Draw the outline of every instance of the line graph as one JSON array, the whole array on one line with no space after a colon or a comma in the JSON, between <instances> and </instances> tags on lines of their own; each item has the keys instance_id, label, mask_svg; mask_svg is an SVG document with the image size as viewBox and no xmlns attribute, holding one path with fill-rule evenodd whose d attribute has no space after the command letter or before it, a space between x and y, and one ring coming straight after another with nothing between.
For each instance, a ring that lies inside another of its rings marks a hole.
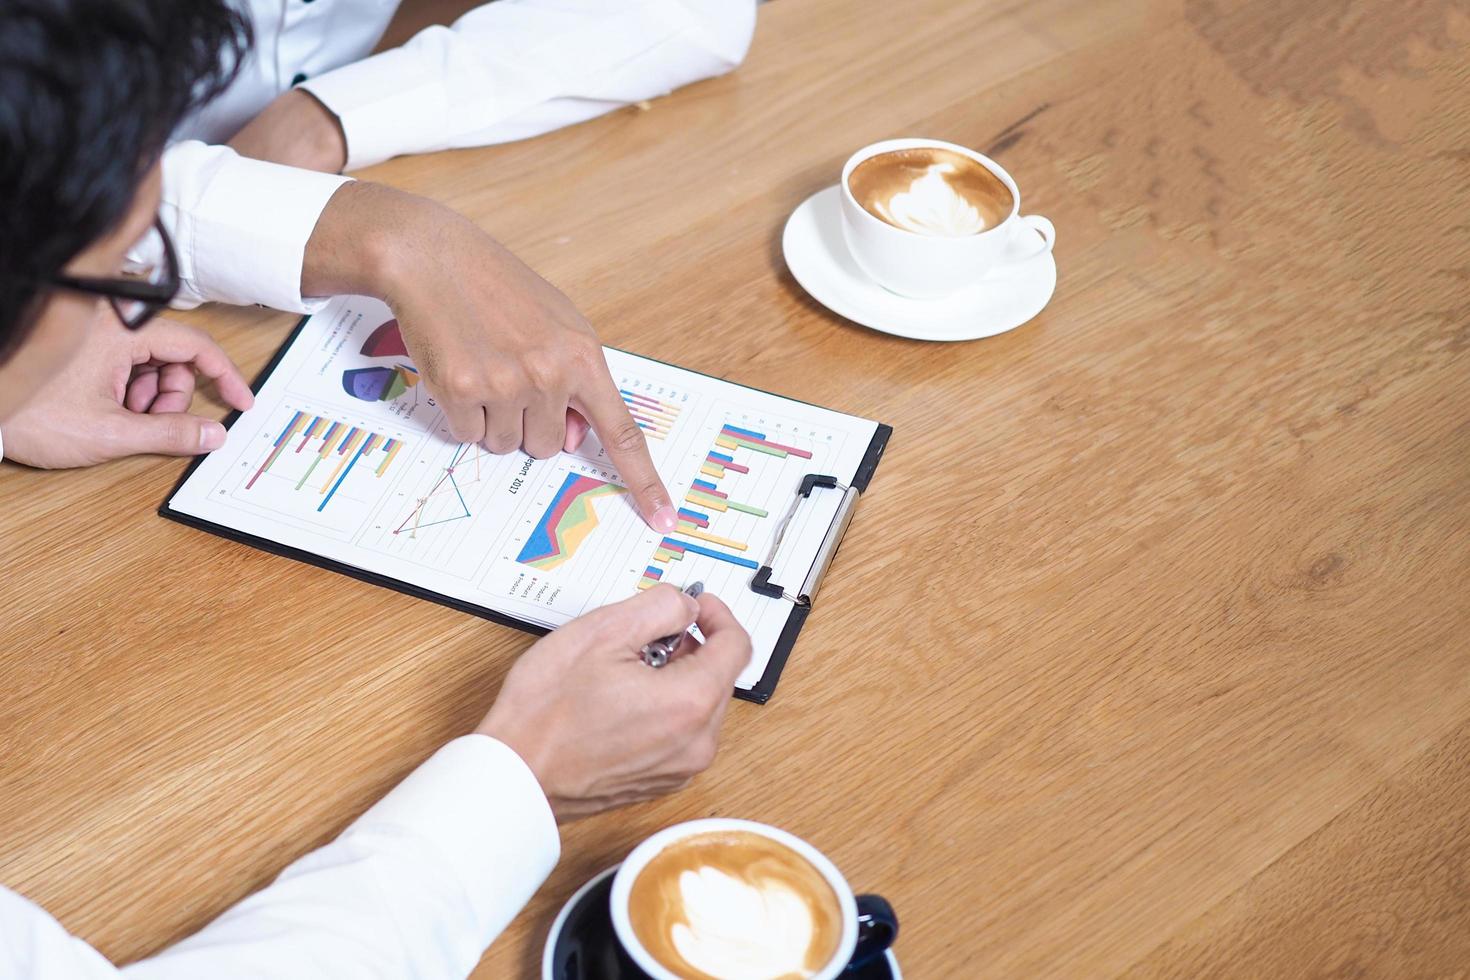
<instances>
[{"instance_id":1,"label":"line graph","mask_svg":"<svg viewBox=\"0 0 1470 980\"><path fill-rule=\"evenodd\" d=\"M471 518L473 514L467 502L462 488L478 483L482 478L482 461L486 453L478 444L460 444L448 464L424 496L417 498L409 513L391 533L395 536L402 534L415 539L419 532L425 529Z\"/></svg>"}]
</instances>

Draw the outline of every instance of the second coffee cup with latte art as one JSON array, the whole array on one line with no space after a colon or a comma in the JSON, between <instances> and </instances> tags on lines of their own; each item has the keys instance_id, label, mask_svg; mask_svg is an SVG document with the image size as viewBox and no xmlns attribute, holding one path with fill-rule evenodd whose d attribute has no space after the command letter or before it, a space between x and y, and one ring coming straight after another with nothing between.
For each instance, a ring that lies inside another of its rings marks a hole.
<instances>
[{"instance_id":1,"label":"second coffee cup with latte art","mask_svg":"<svg viewBox=\"0 0 1470 980\"><path fill-rule=\"evenodd\" d=\"M1001 225L1015 209L1015 198L1002 180L975 159L941 146L920 146L883 152L865 159L854 168L847 179L852 195L865 210L895 228L922 235L956 237L977 234Z\"/></svg>"},{"instance_id":2,"label":"second coffee cup with latte art","mask_svg":"<svg viewBox=\"0 0 1470 980\"><path fill-rule=\"evenodd\" d=\"M861 273L892 292L917 299L940 299L979 283L997 268L1035 258L1051 250L1056 234L1051 222L1038 215L1020 215L1020 194L1012 177L992 159L963 146L932 139L910 138L875 143L853 154L842 170L841 218L843 241Z\"/></svg>"}]
</instances>

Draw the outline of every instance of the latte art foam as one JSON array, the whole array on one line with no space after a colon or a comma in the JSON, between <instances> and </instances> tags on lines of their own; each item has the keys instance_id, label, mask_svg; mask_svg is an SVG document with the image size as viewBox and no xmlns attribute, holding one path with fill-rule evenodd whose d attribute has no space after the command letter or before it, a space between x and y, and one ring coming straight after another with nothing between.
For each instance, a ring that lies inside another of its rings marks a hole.
<instances>
[{"instance_id":1,"label":"latte art foam","mask_svg":"<svg viewBox=\"0 0 1470 980\"><path fill-rule=\"evenodd\" d=\"M749 882L708 866L679 874L679 888L686 920L672 925L672 943L683 960L704 974L737 980L766 980L773 977L809 977L807 959L814 933L811 911L803 897L778 880Z\"/></svg>"},{"instance_id":2,"label":"latte art foam","mask_svg":"<svg viewBox=\"0 0 1470 980\"><path fill-rule=\"evenodd\" d=\"M814 976L831 962L841 940L843 919L838 896L820 872L797 852L762 835L744 831L719 831L694 836L675 842L658 854L640 871L628 895L628 915L640 943L666 969L691 980L799 980Z\"/></svg>"},{"instance_id":3,"label":"latte art foam","mask_svg":"<svg viewBox=\"0 0 1470 980\"><path fill-rule=\"evenodd\" d=\"M943 147L917 147L876 154L858 164L850 173L847 182L855 200L872 215L890 225L922 236L960 237L981 233L1006 221L1014 207L1014 198L1004 182L976 159Z\"/></svg>"},{"instance_id":4,"label":"latte art foam","mask_svg":"<svg viewBox=\"0 0 1470 980\"><path fill-rule=\"evenodd\" d=\"M884 220L897 227L920 234L956 237L975 234L985 229L986 222L979 209L971 204L952 187L944 175L955 172L954 164L939 163L928 166L923 176L916 178L906 191L900 191L888 199L874 202L875 209Z\"/></svg>"}]
</instances>

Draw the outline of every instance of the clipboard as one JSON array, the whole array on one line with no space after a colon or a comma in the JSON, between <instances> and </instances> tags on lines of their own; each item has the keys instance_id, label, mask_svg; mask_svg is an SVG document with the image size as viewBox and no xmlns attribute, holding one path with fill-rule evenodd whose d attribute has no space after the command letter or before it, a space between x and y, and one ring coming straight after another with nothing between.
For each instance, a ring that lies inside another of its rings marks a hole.
<instances>
[{"instance_id":1,"label":"clipboard","mask_svg":"<svg viewBox=\"0 0 1470 980\"><path fill-rule=\"evenodd\" d=\"M775 539L760 567L749 578L745 586L754 594L789 603L790 608L762 675L750 688L735 688L734 697L762 705L772 696L860 499L872 479L894 429L879 422L849 484L842 484L834 475L806 473L784 513ZM537 636L551 632L548 627L481 604L468 601L388 575L176 509L172 502L208 457L200 456L191 461L157 511L161 517L252 547L463 612ZM772 582L773 567L788 525L819 493L842 493L838 507L806 574L787 583ZM300 321L251 384L258 395L312 317L306 315ZM223 422L231 429L243 413L233 411Z\"/></svg>"}]
</instances>

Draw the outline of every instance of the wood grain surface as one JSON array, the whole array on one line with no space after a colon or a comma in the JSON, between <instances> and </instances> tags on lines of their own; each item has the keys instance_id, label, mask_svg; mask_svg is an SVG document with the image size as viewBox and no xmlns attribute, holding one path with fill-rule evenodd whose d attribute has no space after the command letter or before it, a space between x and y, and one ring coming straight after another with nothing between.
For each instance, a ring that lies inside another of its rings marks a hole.
<instances>
[{"instance_id":1,"label":"wood grain surface","mask_svg":"<svg viewBox=\"0 0 1470 980\"><path fill-rule=\"evenodd\" d=\"M440 199L469 214L572 296L613 345L894 424L896 433L771 704L733 704L714 768L678 797L567 826L561 866L483 961L476 977L533 977L553 914L580 883L667 823L714 814L768 820L831 854L857 889L886 893L903 919L897 949L908 976L1463 976L1470 957L1470 111L1470 9L1448 0L1037 0L1030 2L780 0L764 6L750 59L737 73L539 140L390 162L364 175ZM477 721L529 636L163 521L153 513L184 464L141 458L70 474L0 467L5 620L0 712L0 877L119 961L147 954L195 929L335 833L441 743ZM1024 208L1056 222L1059 291L1035 322L998 338L948 347L894 339L831 316L796 286L778 251L783 220L863 143L900 135L935 135L994 153L1019 180ZM198 311L247 371L262 366L293 320L259 310Z\"/></svg>"}]
</instances>

